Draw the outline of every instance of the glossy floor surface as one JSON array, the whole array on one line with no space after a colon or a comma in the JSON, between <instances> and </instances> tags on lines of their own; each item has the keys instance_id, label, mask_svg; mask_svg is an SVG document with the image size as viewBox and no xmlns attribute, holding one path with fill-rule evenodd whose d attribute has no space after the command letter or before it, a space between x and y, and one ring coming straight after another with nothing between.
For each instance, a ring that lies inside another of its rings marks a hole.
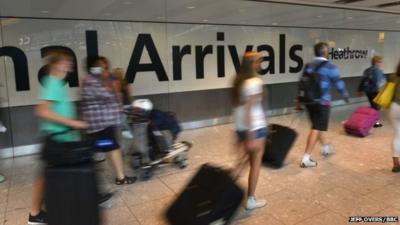
<instances>
[{"instance_id":1,"label":"glossy floor surface","mask_svg":"<svg viewBox=\"0 0 400 225\"><path fill-rule=\"evenodd\" d=\"M291 115L269 118L269 122L292 126L299 132L299 136L287 159L287 166L280 170L262 169L256 194L260 198L266 198L268 206L250 213L240 211L233 224L240 225L291 225L295 224L308 225L348 224L349 216L400 216L400 174L391 173L392 160L391 155L392 127L383 112L383 128L374 129L371 135L365 138L356 138L345 135L342 129L341 121L345 120L358 105L333 108L330 129L328 136L336 152L331 158L325 160L320 154L320 146L313 151L313 158L318 161L318 167L306 169L298 168L303 153L307 134L309 127L305 114ZM234 136L232 124L194 130L184 131L179 139L191 141L194 145L189 154L189 166L182 170L170 165L158 169L154 177L148 181L141 181L131 185L120 187L113 184L113 174L105 162L102 166L102 185L103 189L116 191L116 195L110 208L102 209L103 225L149 225L168 224L163 216L166 208L176 197L200 165L207 162L222 166L232 166L237 156L234 146ZM22 225L26 224L31 198L32 181L40 165L34 156L0 160L0 170L7 178L6 182L0 184L0 225ZM239 180L243 187L246 183L246 175Z\"/></svg>"}]
</instances>

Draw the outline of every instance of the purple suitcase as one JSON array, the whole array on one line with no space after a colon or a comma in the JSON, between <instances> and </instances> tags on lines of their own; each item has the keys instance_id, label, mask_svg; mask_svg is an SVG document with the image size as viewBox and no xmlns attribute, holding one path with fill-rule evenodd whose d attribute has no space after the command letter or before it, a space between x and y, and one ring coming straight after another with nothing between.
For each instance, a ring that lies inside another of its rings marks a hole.
<instances>
[{"instance_id":1,"label":"purple suitcase","mask_svg":"<svg viewBox=\"0 0 400 225\"><path fill-rule=\"evenodd\" d=\"M355 136L364 137L368 135L370 130L373 126L379 119L379 113L374 109L367 107L358 107L352 114L348 120L344 123L344 128L347 134L353 135Z\"/></svg>"}]
</instances>

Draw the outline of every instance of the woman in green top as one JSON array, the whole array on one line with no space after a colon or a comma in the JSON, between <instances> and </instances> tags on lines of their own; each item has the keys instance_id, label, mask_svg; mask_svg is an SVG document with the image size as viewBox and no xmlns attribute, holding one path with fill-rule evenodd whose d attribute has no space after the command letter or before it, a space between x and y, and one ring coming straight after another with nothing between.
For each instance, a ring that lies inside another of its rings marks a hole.
<instances>
[{"instance_id":1,"label":"woman in green top","mask_svg":"<svg viewBox=\"0 0 400 225\"><path fill-rule=\"evenodd\" d=\"M65 131L70 128L79 129L83 129L87 127L86 123L82 121L76 120L77 116L75 106L69 96L68 91L65 85L66 84L65 79L67 75L72 69L73 62L71 55L64 51L54 51L46 57L48 76L44 77L42 81L43 87L40 92L39 102L36 108L36 115L40 118L39 125L41 131L47 134L55 133ZM44 178L42 174L35 179L33 186L32 205L29 217L28 224L46 224L46 215L42 208L44 184ZM76 132L68 132L68 133L56 136L55 140L62 142L75 141L79 140L79 134Z\"/></svg>"},{"instance_id":2,"label":"woman in green top","mask_svg":"<svg viewBox=\"0 0 400 225\"><path fill-rule=\"evenodd\" d=\"M396 85L395 93L390 108L390 113L389 111L391 121L395 132L393 142L393 167L392 172L396 172L394 173L400 172L400 164L399 160L400 154L400 85L399 87L400 81L400 62L397 67L396 73L390 77L389 81L395 83Z\"/></svg>"}]
</instances>

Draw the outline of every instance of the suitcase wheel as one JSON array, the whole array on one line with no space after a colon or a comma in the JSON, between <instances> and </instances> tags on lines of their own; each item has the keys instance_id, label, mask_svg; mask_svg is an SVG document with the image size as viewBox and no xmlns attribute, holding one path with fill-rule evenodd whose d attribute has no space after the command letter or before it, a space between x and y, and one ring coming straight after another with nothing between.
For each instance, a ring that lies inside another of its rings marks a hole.
<instances>
[{"instance_id":1,"label":"suitcase wheel","mask_svg":"<svg viewBox=\"0 0 400 225\"><path fill-rule=\"evenodd\" d=\"M135 156L132 156L131 164L132 168L136 170L140 168L141 166L141 157L137 155L133 155Z\"/></svg>"},{"instance_id":2,"label":"suitcase wheel","mask_svg":"<svg viewBox=\"0 0 400 225\"><path fill-rule=\"evenodd\" d=\"M143 167L141 173L141 179L145 181L150 179L153 175L153 171L152 167L148 166L150 167Z\"/></svg>"},{"instance_id":3,"label":"suitcase wheel","mask_svg":"<svg viewBox=\"0 0 400 225\"><path fill-rule=\"evenodd\" d=\"M183 154L178 155L175 159L175 163L179 168L183 169L187 167L187 160Z\"/></svg>"},{"instance_id":4,"label":"suitcase wheel","mask_svg":"<svg viewBox=\"0 0 400 225\"><path fill-rule=\"evenodd\" d=\"M182 160L184 161L180 161L178 164L179 168L181 169L185 169L187 166L187 160Z\"/></svg>"}]
</instances>

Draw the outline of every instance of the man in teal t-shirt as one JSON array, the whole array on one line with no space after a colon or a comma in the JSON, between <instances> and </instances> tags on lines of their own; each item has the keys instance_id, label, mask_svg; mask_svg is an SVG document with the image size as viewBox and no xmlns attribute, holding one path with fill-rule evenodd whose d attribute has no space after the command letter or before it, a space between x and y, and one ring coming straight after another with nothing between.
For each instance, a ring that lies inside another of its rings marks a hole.
<instances>
[{"instance_id":1,"label":"man in teal t-shirt","mask_svg":"<svg viewBox=\"0 0 400 225\"><path fill-rule=\"evenodd\" d=\"M70 98L64 81L68 73L72 71L73 65L72 56L67 52L60 50L56 50L46 55L46 68L49 74L42 79L43 87L40 91L39 102L36 108L36 115L40 118L39 123L40 130L46 134L52 134L67 131L71 127L75 129L83 129L87 128L87 124L85 122L77 120L76 110L73 103ZM46 212L42 209L43 195L45 186L45 182L43 174L40 174L35 180L33 184L32 199L32 203L27 224L47 224L47 219ZM78 132L74 131L69 131L64 134L58 135L54 137L54 140L62 142L76 141L80 139Z\"/></svg>"},{"instance_id":2,"label":"man in teal t-shirt","mask_svg":"<svg viewBox=\"0 0 400 225\"><path fill-rule=\"evenodd\" d=\"M71 100L69 96L68 92L65 86L65 81L57 77L49 75L43 78L43 87L40 94L39 99L42 100L51 102L51 106L50 110L56 114L63 117L70 119L76 119L77 117L76 108L74 104ZM62 132L68 130L70 128L62 124L47 120L40 119L40 130L46 134L50 134ZM79 136L78 132L74 131L70 131L66 133L54 136L54 140L65 142L71 141L75 141L79 140Z\"/></svg>"}]
</instances>

